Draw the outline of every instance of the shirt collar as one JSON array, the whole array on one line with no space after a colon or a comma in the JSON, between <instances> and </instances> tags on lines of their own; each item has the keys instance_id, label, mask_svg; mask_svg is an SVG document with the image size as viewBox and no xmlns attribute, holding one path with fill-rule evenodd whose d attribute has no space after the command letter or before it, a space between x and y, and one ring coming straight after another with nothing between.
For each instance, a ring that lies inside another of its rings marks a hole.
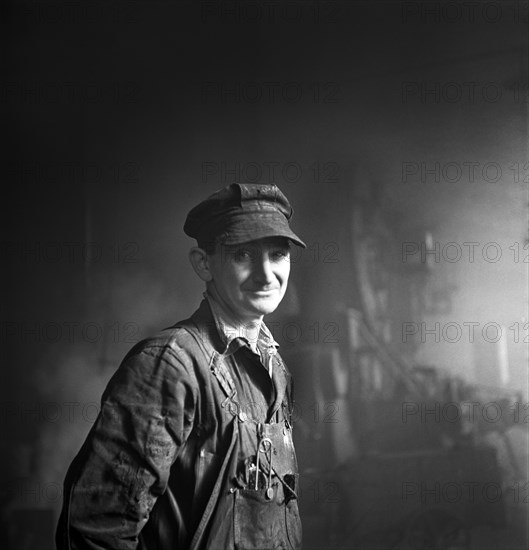
<instances>
[{"instance_id":1,"label":"shirt collar","mask_svg":"<svg viewBox=\"0 0 529 550\"><path fill-rule=\"evenodd\" d=\"M203 295L208 302L212 313L219 336L225 348L224 354L231 354L236 352L240 347L245 346L249 347L253 352L259 355L259 348L269 349L274 347L274 352L279 347L265 323L261 322L259 332L257 336L251 332L250 328L243 325L237 326L228 320L221 306L215 298L206 291Z\"/></svg>"}]
</instances>

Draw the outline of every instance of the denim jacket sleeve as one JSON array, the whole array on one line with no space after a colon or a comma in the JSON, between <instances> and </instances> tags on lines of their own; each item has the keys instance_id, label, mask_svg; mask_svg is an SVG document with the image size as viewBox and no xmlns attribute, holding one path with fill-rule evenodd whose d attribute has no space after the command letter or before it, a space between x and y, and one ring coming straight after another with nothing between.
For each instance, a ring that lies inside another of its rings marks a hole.
<instances>
[{"instance_id":1,"label":"denim jacket sleeve","mask_svg":"<svg viewBox=\"0 0 529 550\"><path fill-rule=\"evenodd\" d=\"M143 347L127 356L110 382L102 398L101 411L83 447L72 464L65 480L65 501L57 535L58 549L63 550L130 550L138 548L138 535L146 523L156 500L166 489L172 465L192 430L198 391L193 373L177 350L168 345L155 343Z\"/></svg>"}]
</instances>

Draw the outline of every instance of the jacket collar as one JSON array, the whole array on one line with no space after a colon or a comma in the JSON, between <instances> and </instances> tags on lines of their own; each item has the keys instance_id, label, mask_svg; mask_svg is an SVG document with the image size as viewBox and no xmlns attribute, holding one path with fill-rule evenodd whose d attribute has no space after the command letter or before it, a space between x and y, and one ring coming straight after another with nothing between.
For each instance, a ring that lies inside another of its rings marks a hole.
<instances>
[{"instance_id":1,"label":"jacket collar","mask_svg":"<svg viewBox=\"0 0 529 550\"><path fill-rule=\"evenodd\" d=\"M204 298L199 307L193 314L190 319L198 329L200 334L204 336L208 346L211 346L215 352L212 358L214 365L222 361L222 358L231 355L241 347L245 345L249 347L247 343L241 338L235 338L227 342L226 335L222 333L217 324L208 299ZM276 354L276 362L280 368L273 368L271 376L276 392L274 403L272 406L272 415L276 414L284 400L286 391L290 384L290 375ZM261 333L268 333L270 338L267 342L276 350L279 345L275 341L267 327L263 323Z\"/></svg>"},{"instance_id":2,"label":"jacket collar","mask_svg":"<svg viewBox=\"0 0 529 550\"><path fill-rule=\"evenodd\" d=\"M197 326L202 334L205 334L208 339L212 344L216 352L222 355L227 356L231 355L243 346L247 346L251 350L250 342L243 336L237 336L234 329L222 319L221 313L219 308L208 294L204 292L204 297L197 311L190 317ZM278 348L279 344L275 340L267 326L262 321L257 344L260 349Z\"/></svg>"}]
</instances>

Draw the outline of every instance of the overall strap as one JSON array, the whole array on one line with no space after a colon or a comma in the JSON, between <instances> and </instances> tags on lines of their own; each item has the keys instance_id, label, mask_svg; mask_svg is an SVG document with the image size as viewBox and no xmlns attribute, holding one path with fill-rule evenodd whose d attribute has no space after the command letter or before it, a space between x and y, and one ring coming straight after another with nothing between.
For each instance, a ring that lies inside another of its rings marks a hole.
<instances>
[{"instance_id":1,"label":"overall strap","mask_svg":"<svg viewBox=\"0 0 529 550\"><path fill-rule=\"evenodd\" d=\"M232 431L233 429L230 445L224 459L212 492L209 499L201 519L189 547L189 550L196 550L203 547L204 543L204 538L206 534L206 527L212 516L214 509L218 502L218 498L221 491L227 469L231 461L236 459L236 457L232 456L238 439L238 422L232 422Z\"/></svg>"},{"instance_id":2,"label":"overall strap","mask_svg":"<svg viewBox=\"0 0 529 550\"><path fill-rule=\"evenodd\" d=\"M218 503L221 492L225 483L226 473L229 469L231 464L236 460L236 450L239 437L239 422L231 422L232 432L231 439L228 449L224 458L214 486L203 513L189 546L189 550L198 550L204 547L208 524ZM188 319L177 324L176 326L185 330L191 335L203 353L209 367L210 372L214 375L223 391L226 395L226 399L221 404L222 408L232 403L238 405L234 399L236 391L233 379L222 358L221 354L217 353L213 346L208 340L201 337L199 328L192 320ZM238 416L229 405L228 409L234 416Z\"/></svg>"},{"instance_id":3,"label":"overall strap","mask_svg":"<svg viewBox=\"0 0 529 550\"><path fill-rule=\"evenodd\" d=\"M215 376L227 398L221 404L222 407L227 409L232 415L238 418L242 423L249 419L236 399L237 393L232 376L223 360L223 356L217 352L210 343L200 337L200 330L191 320L179 322L177 326L186 330L192 336L209 360L209 368L211 373Z\"/></svg>"}]
</instances>

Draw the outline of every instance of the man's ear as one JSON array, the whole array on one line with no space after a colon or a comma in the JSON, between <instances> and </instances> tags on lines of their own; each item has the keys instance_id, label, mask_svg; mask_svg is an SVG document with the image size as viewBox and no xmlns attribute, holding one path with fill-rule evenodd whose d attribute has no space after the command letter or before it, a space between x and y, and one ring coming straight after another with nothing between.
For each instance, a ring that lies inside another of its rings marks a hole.
<instances>
[{"instance_id":1,"label":"man's ear","mask_svg":"<svg viewBox=\"0 0 529 550\"><path fill-rule=\"evenodd\" d=\"M207 255L204 249L198 247L194 247L190 249L188 257L192 266L194 270L201 279L206 282L210 282L213 277L211 272L209 266Z\"/></svg>"}]
</instances>

